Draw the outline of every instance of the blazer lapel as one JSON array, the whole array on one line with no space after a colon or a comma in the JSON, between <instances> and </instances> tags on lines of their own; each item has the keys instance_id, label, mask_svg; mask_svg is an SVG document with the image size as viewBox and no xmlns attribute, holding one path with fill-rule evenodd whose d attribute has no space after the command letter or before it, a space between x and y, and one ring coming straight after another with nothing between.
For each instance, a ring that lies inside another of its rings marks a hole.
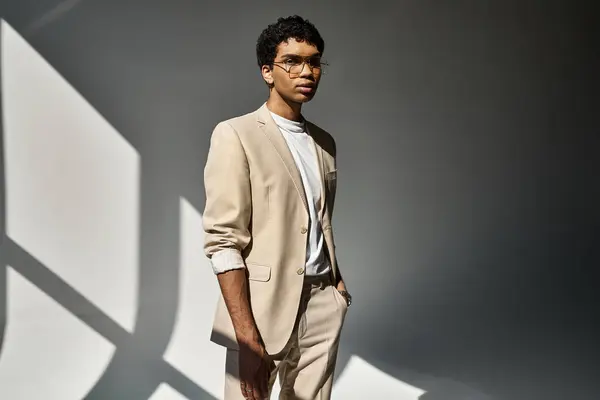
<instances>
[{"instance_id":1,"label":"blazer lapel","mask_svg":"<svg viewBox=\"0 0 600 400\"><path fill-rule=\"evenodd\" d=\"M273 120L265 103L257 112L259 125L261 129L267 137L279 155L289 174L296 188L307 213L309 212L307 200L303 185L301 176L293 157L285 140L279 129Z\"/></svg>"},{"instance_id":2,"label":"blazer lapel","mask_svg":"<svg viewBox=\"0 0 600 400\"><path fill-rule=\"evenodd\" d=\"M313 139L313 144L317 158L318 163L321 188L321 192L319 208L318 212L319 216L319 220L322 221L324 209L325 209L326 192L325 185L325 167L323 153L323 148Z\"/></svg>"}]
</instances>

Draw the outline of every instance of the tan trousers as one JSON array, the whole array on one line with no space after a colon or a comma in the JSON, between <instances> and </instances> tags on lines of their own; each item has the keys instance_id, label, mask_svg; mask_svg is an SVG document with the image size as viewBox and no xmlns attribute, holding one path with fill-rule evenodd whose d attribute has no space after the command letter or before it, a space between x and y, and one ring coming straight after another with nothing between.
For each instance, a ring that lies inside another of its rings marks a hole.
<instances>
[{"instance_id":1,"label":"tan trousers","mask_svg":"<svg viewBox=\"0 0 600 400\"><path fill-rule=\"evenodd\" d=\"M278 374L281 387L279 400L330 400L341 330L347 309L346 301L330 283L329 279L306 277L296 323L288 344L279 354L269 356L274 362L276 367L271 376L269 387L270 394ZM239 378L238 351L228 349L226 355L225 400L243 400Z\"/></svg>"}]
</instances>

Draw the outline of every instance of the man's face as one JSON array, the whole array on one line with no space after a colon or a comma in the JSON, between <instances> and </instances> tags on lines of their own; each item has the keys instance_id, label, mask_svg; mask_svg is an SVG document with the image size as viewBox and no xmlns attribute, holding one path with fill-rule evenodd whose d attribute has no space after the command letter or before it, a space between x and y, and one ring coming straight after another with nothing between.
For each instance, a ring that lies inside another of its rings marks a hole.
<instances>
[{"instance_id":1,"label":"man's face","mask_svg":"<svg viewBox=\"0 0 600 400\"><path fill-rule=\"evenodd\" d=\"M278 45L277 52L272 70L267 67L263 67L263 76L267 82L272 82L275 90L284 100L299 103L308 102L314 97L322 74L321 55L315 46L304 42L299 42L291 37L287 42L283 42Z\"/></svg>"}]
</instances>

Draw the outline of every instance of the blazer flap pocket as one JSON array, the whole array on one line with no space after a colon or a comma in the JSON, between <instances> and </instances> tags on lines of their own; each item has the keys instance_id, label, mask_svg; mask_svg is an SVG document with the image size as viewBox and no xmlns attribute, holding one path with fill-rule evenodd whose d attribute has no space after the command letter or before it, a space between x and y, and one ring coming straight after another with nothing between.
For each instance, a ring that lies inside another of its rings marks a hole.
<instances>
[{"instance_id":1,"label":"blazer flap pocket","mask_svg":"<svg viewBox=\"0 0 600 400\"><path fill-rule=\"evenodd\" d=\"M325 177L326 180L336 179L337 177L337 169L335 170L333 170L326 172Z\"/></svg>"},{"instance_id":2,"label":"blazer flap pocket","mask_svg":"<svg viewBox=\"0 0 600 400\"><path fill-rule=\"evenodd\" d=\"M266 282L270 280L271 274L271 268L268 266L252 263L246 263L248 271L248 278L249 280Z\"/></svg>"}]
</instances>

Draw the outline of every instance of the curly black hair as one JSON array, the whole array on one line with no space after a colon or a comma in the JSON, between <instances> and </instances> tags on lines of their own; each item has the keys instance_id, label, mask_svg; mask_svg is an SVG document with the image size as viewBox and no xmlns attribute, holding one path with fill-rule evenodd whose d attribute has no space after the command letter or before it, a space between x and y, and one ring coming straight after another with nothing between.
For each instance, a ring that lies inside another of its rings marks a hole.
<instances>
[{"instance_id":1,"label":"curly black hair","mask_svg":"<svg viewBox=\"0 0 600 400\"><path fill-rule=\"evenodd\" d=\"M281 17L274 23L265 28L258 38L256 46L257 61L260 69L264 65L272 66L277 53L277 48L280 43L285 42L292 38L300 42L305 42L309 44L314 45L322 55L325 45L324 41L320 34L314 25L307 20L297 15L293 15L285 18Z\"/></svg>"}]
</instances>

